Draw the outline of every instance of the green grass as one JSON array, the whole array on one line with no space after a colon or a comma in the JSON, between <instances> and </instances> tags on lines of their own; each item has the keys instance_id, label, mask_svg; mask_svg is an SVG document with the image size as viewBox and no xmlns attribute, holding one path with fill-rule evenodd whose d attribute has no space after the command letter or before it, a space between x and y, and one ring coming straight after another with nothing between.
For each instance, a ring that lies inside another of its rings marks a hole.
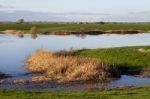
<instances>
[{"instance_id":1,"label":"green grass","mask_svg":"<svg viewBox=\"0 0 150 99\"><path fill-rule=\"evenodd\" d=\"M0 23L0 31L1 31L9 29L20 30L29 31L31 27L35 26L37 27L39 32L45 32L57 30L81 30L79 29L84 28L86 30L92 30L96 29L105 30L120 30L122 29L127 30L131 29L132 30L141 30L146 32L150 30L150 23L118 23L116 24L112 23L100 24L92 23L94 24L89 23L91 24L64 24L48 23L25 23L21 24L11 23Z\"/></svg>"},{"instance_id":2,"label":"green grass","mask_svg":"<svg viewBox=\"0 0 150 99\"><path fill-rule=\"evenodd\" d=\"M94 90L78 91L57 91L41 92L24 91L16 90L0 90L0 99L149 99L150 97L150 86L146 86L142 87L138 87L126 88L118 89L104 90L100 90L98 91Z\"/></svg>"},{"instance_id":3,"label":"green grass","mask_svg":"<svg viewBox=\"0 0 150 99\"><path fill-rule=\"evenodd\" d=\"M117 66L119 68L141 68L150 66L150 52L146 52L144 53L137 50L141 48L146 49L150 49L150 46L140 46L138 47L126 47L112 48L96 49L88 50L88 49L76 51L75 52L74 54L77 55L86 56L98 59L107 62L105 63L109 63L111 65Z\"/></svg>"}]
</instances>

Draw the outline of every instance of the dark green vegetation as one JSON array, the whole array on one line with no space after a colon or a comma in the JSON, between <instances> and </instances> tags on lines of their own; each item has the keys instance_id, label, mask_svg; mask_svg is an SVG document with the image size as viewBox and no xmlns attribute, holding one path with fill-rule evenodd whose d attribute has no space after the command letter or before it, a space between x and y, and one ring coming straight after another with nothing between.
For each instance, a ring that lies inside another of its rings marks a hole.
<instances>
[{"instance_id":1,"label":"dark green vegetation","mask_svg":"<svg viewBox=\"0 0 150 99\"><path fill-rule=\"evenodd\" d=\"M150 66L150 46L141 46L137 47L127 47L111 48L98 49L86 50L87 49L83 50L75 51L74 54L77 55L86 56L94 58L99 59L106 62L106 63L110 63L108 64L113 65L119 68L127 69L128 68L145 68Z\"/></svg>"},{"instance_id":2,"label":"dark green vegetation","mask_svg":"<svg viewBox=\"0 0 150 99\"><path fill-rule=\"evenodd\" d=\"M103 24L97 23L79 24L72 23L68 24L58 23L60 24L54 23L23 23L19 24L15 23L0 23L0 31L9 30L7 29L20 30L29 31L32 26L37 27L38 31L43 33L44 32L54 31L59 30L96 30L94 29L103 30L123 30L121 29L126 30L142 30L144 32L148 32L150 29L150 23L107 23Z\"/></svg>"},{"instance_id":3,"label":"dark green vegetation","mask_svg":"<svg viewBox=\"0 0 150 99\"><path fill-rule=\"evenodd\" d=\"M57 91L43 92L39 92L25 91L9 90L0 90L0 99L31 99L149 99L150 95L150 86L144 86L146 87L141 87L123 88L119 89L103 90L93 90L77 91Z\"/></svg>"}]
</instances>

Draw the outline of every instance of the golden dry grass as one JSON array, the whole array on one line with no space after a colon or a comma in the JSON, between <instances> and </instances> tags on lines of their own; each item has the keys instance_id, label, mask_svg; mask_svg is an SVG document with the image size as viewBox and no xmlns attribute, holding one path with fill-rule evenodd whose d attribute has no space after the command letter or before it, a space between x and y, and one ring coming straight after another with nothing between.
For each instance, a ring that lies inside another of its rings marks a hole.
<instances>
[{"instance_id":1,"label":"golden dry grass","mask_svg":"<svg viewBox=\"0 0 150 99\"><path fill-rule=\"evenodd\" d=\"M44 51L37 51L36 53L28 57L30 58L27 59L27 63L26 65L27 69L31 71L32 72L36 72L40 73L40 74L34 77L32 77L32 81L35 82L40 82L47 81L51 80L61 82L87 81L91 80L94 81L98 81L102 82L108 80L113 76L112 73L112 68L106 64L100 61L94 60L96 59L77 57L69 56L65 55L61 55L56 53Z\"/></svg>"},{"instance_id":2,"label":"golden dry grass","mask_svg":"<svg viewBox=\"0 0 150 99\"><path fill-rule=\"evenodd\" d=\"M30 32L30 34L32 34L36 35L38 31L37 32L37 27L31 27Z\"/></svg>"}]
</instances>

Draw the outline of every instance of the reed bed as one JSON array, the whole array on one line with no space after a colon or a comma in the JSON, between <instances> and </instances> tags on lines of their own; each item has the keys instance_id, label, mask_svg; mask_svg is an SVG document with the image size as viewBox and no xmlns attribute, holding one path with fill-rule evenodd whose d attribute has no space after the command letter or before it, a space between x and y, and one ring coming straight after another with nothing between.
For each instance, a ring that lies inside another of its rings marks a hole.
<instances>
[{"instance_id":1,"label":"reed bed","mask_svg":"<svg viewBox=\"0 0 150 99\"><path fill-rule=\"evenodd\" d=\"M37 82L50 81L65 82L84 81L96 81L103 82L109 80L115 76L114 69L112 69L112 67L107 64L97 60L85 57L78 57L60 54L40 50L28 57L26 65L26 67L29 71L38 73L38 75L33 77L32 78L32 82Z\"/></svg>"}]
</instances>

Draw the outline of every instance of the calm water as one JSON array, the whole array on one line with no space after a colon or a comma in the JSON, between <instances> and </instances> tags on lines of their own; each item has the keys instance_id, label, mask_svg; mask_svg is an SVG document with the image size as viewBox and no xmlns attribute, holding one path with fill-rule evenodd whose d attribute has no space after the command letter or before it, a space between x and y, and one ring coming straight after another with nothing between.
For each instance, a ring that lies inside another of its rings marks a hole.
<instances>
[{"instance_id":1,"label":"calm water","mask_svg":"<svg viewBox=\"0 0 150 99\"><path fill-rule=\"evenodd\" d=\"M22 38L17 37L16 35L12 35L0 34L0 72L3 72L9 74L13 76L18 76L28 72L27 71L24 67L24 64L26 59L29 55L33 53L39 49L50 50L54 51L63 50L68 50L72 48L75 49L79 49L88 48L92 49L97 48L107 48L114 47L131 46L135 46L150 45L150 34L142 33L144 34L121 35L114 34L108 35L109 34L97 35L93 36L87 35L82 36L80 35L76 36L76 35L65 36L47 35L38 35L38 37L30 37L30 35L26 35ZM150 85L150 82L148 78L148 82ZM117 83L119 82L115 82L113 83Z\"/></svg>"},{"instance_id":2,"label":"calm water","mask_svg":"<svg viewBox=\"0 0 150 99\"><path fill-rule=\"evenodd\" d=\"M39 91L58 90L76 90L93 89L110 89L119 87L132 86L139 86L146 85L150 84L150 78L143 78L132 76L122 75L122 77L118 79L114 80L113 80L110 82L102 84L96 83L90 83L74 84L65 84L65 85L54 83L46 83L34 84L20 85L8 84L4 84L0 85L0 88L5 89L15 89L26 90ZM9 81L14 79L18 79L16 78L10 78L10 79L8 78ZM26 76L25 78L27 78Z\"/></svg>"}]
</instances>

